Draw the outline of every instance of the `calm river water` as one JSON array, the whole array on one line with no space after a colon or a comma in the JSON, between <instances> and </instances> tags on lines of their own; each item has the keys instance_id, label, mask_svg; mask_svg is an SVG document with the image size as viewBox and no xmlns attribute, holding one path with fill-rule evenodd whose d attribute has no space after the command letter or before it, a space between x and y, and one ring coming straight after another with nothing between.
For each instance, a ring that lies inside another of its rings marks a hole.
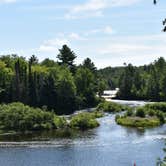
<instances>
[{"instance_id":1,"label":"calm river water","mask_svg":"<svg viewBox=\"0 0 166 166\"><path fill-rule=\"evenodd\" d=\"M52 133L48 134L36 135L32 137L31 135L27 137L0 136L1 143L0 154L0 166L133 166L135 161L138 166L155 166L157 158L164 155L162 150L164 146L166 135L166 125L152 129L147 129L144 131L142 131L135 129L118 126L114 121L115 115L109 115L100 119L99 120L101 125L99 128L89 131L77 134L76 136L72 136L69 138L60 139L55 136L57 135ZM139 102L117 101L115 102L120 102L134 106L141 105L145 102ZM2 143L4 140L9 142ZM9 145L6 147L4 146Z\"/></svg>"}]
</instances>

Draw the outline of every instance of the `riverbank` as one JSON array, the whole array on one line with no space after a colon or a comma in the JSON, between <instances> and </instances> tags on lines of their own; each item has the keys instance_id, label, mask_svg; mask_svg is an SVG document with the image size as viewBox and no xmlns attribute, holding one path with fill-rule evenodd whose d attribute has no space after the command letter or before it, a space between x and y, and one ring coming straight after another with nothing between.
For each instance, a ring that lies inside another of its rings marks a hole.
<instances>
[{"instance_id":1,"label":"riverbank","mask_svg":"<svg viewBox=\"0 0 166 166\"><path fill-rule=\"evenodd\" d=\"M139 128L140 127L146 128L151 127L155 127L165 123L165 118L166 114L164 112L166 105L165 103L159 103L143 104L146 102L141 102L135 101L136 105L133 102L127 101L131 104L124 104L124 101L115 100L111 102L104 101L99 104L96 109L90 109L90 111L79 111L69 116L58 116L52 112L48 112L47 110L43 110L38 108L33 108L25 105L21 103L13 103L6 105L0 105L0 134L3 135L7 134L8 135L13 135L25 133L28 133L42 131L50 132L48 131L60 130L64 131L58 135L63 137L70 136L71 129L76 131L93 129L100 126L100 124L97 119L102 117L109 113L113 113L118 114L124 111L121 115L117 115L115 119L116 123L123 126L127 126Z\"/></svg>"},{"instance_id":2,"label":"riverbank","mask_svg":"<svg viewBox=\"0 0 166 166\"><path fill-rule=\"evenodd\" d=\"M149 103L143 106L135 108L135 110L129 110L123 115L117 115L115 119L117 123L117 124L125 126L136 127L138 128L141 127L145 128L150 127L155 127L161 125L165 123L166 113L166 103L162 102L158 102L160 103Z\"/></svg>"},{"instance_id":3,"label":"riverbank","mask_svg":"<svg viewBox=\"0 0 166 166\"><path fill-rule=\"evenodd\" d=\"M67 118L64 116L59 116L52 112L38 108L34 108L23 104L18 102L17 103L3 104L0 105L0 134L17 134L41 131L60 130L58 129L64 130L68 130L72 129L79 130L86 130L94 128L99 126L100 125L96 119L103 116L103 113L99 111L87 112L78 113L73 115L73 114Z\"/></svg>"},{"instance_id":4,"label":"riverbank","mask_svg":"<svg viewBox=\"0 0 166 166\"><path fill-rule=\"evenodd\" d=\"M143 127L141 128L155 127L160 125L161 124L159 119L156 117L147 118L133 117L120 117L116 119L117 124L130 127L134 127L138 128Z\"/></svg>"}]
</instances>

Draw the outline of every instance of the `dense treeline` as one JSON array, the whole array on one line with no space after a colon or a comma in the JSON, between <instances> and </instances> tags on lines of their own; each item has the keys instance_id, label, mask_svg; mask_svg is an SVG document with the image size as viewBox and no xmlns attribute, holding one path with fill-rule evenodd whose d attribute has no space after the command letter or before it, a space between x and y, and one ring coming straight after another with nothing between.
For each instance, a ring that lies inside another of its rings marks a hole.
<instances>
[{"instance_id":1,"label":"dense treeline","mask_svg":"<svg viewBox=\"0 0 166 166\"><path fill-rule=\"evenodd\" d=\"M134 66L131 64L125 65L124 67L112 68L106 68L98 71L100 75L103 75L103 78L106 80L108 88L111 89L117 87L121 88L117 98L124 99L134 100L134 99L158 101L165 101L166 99L166 62L164 58L160 57L159 59L148 65L146 65L138 67ZM113 86L109 84L111 83L109 82L113 82Z\"/></svg>"},{"instance_id":2,"label":"dense treeline","mask_svg":"<svg viewBox=\"0 0 166 166\"><path fill-rule=\"evenodd\" d=\"M121 99L142 99L158 101L166 101L166 63L165 59L161 57L156 61L148 65L136 67L131 64L121 67L112 68L110 67L103 69L97 71L97 70L94 64L88 57L81 65L77 66L74 63L76 56L74 52L66 45L64 45L57 56L58 60L57 62L49 59L48 58L39 63L37 57L33 55L28 61L24 57L20 57L16 55L8 55L0 57L0 103L22 102L23 103L35 107L44 107L49 110L53 110L57 114L70 114L75 110L90 107L94 107L100 100L96 97L97 91L99 95L102 95L103 90L107 88L112 89L119 87L120 89L118 96Z\"/></svg>"},{"instance_id":3,"label":"dense treeline","mask_svg":"<svg viewBox=\"0 0 166 166\"><path fill-rule=\"evenodd\" d=\"M104 79L102 80L105 80L107 88L108 89L114 89L120 86L119 83L120 77L124 71L124 68L126 67L106 67L106 68L98 70L98 75Z\"/></svg>"},{"instance_id":4,"label":"dense treeline","mask_svg":"<svg viewBox=\"0 0 166 166\"><path fill-rule=\"evenodd\" d=\"M161 57L153 63L149 64L151 65L147 65L140 67L135 67L130 64L127 66L126 66L124 71L120 78L120 91L119 96L120 98L131 99L144 99L156 101L165 101L166 99L166 63L165 59Z\"/></svg>"},{"instance_id":5,"label":"dense treeline","mask_svg":"<svg viewBox=\"0 0 166 166\"><path fill-rule=\"evenodd\" d=\"M58 62L48 59L48 58L39 63L36 56L32 55L30 59L26 60L24 57L20 57L16 55L9 55L0 57L0 103L21 102L29 105L35 107L44 107L49 110L54 110L58 114L71 114L74 110L87 107L91 107L95 106L98 102L98 98L96 96L97 91L102 91L104 84L98 78L96 73L96 69L93 63L88 57L81 65L77 66L74 63L76 56L74 52L66 45L64 45L57 56Z\"/></svg>"}]
</instances>

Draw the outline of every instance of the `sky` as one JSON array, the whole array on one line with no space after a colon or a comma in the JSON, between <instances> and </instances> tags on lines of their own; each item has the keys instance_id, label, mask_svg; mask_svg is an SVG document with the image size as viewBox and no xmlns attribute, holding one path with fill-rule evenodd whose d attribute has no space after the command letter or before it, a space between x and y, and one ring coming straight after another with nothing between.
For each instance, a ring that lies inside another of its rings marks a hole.
<instances>
[{"instance_id":1,"label":"sky","mask_svg":"<svg viewBox=\"0 0 166 166\"><path fill-rule=\"evenodd\" d=\"M162 21L166 16L166 0L160 0L156 6L151 2L154 0L34 0L0 0L0 55L9 54L16 54L28 58L34 53L39 59L41 61L46 58L54 59L55 61L59 50L63 44L67 44L75 53L77 56L76 63L78 64L88 57L93 61L98 68L103 68L109 66L121 66L125 63L131 63L138 66L140 65L147 64L162 56L166 58L166 33L162 32Z\"/></svg>"}]
</instances>

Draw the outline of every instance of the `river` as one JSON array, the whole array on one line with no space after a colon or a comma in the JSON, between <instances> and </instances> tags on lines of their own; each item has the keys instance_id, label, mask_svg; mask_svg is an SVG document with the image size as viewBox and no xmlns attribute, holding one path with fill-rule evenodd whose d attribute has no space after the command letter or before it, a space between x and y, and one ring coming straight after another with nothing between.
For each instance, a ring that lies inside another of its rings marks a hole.
<instances>
[{"instance_id":1,"label":"river","mask_svg":"<svg viewBox=\"0 0 166 166\"><path fill-rule=\"evenodd\" d=\"M102 124L98 128L88 131L77 134L77 136L72 136L68 138L58 138L53 134L45 134L26 137L12 136L0 136L1 143L0 154L0 166L133 166L135 161L137 166L155 166L158 157L163 157L164 154L162 150L164 146L166 135L166 125L151 129L141 130L130 128L123 127L116 124L114 120L115 116L116 115L111 114L99 119L100 124ZM116 100L115 102L121 103L133 106L142 105L146 102L130 101L120 101ZM6 142L2 142L5 140Z\"/></svg>"}]
</instances>

